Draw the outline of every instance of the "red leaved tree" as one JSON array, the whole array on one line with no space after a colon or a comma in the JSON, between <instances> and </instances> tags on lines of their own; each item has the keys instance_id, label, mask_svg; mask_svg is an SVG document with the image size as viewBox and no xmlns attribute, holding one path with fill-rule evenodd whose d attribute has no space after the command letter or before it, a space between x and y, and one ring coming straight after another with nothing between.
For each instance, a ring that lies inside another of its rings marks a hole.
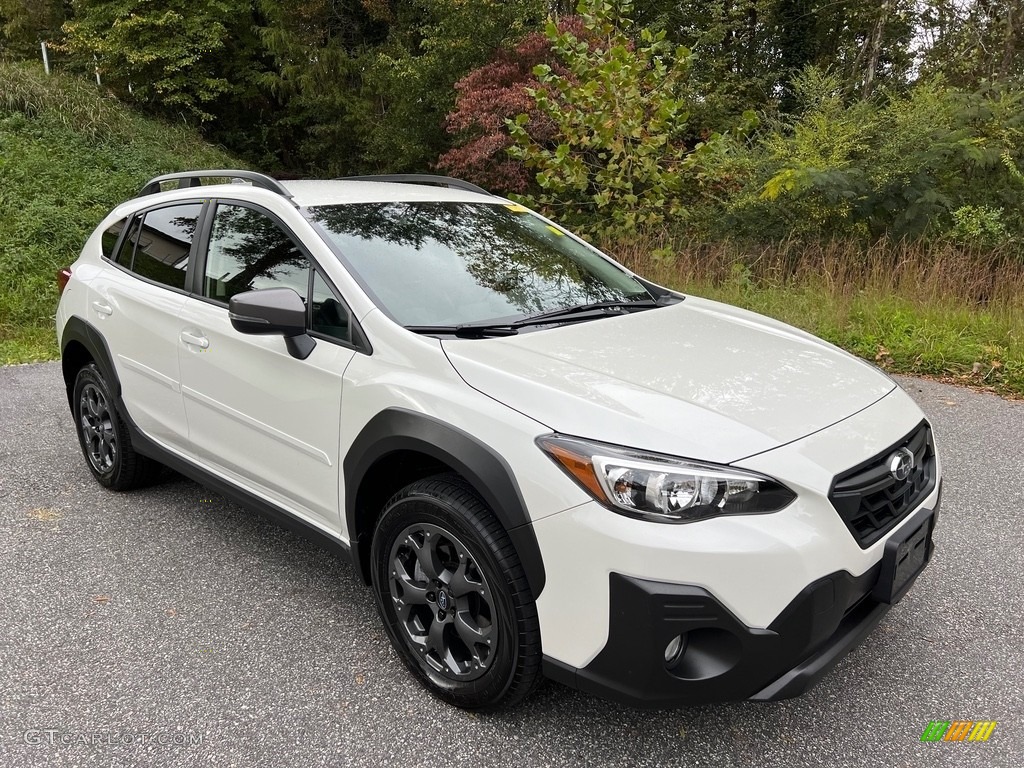
<instances>
[{"instance_id":1,"label":"red leaved tree","mask_svg":"<svg viewBox=\"0 0 1024 768\"><path fill-rule=\"evenodd\" d=\"M457 98L455 110L446 118L446 131L455 137L455 147L442 155L436 164L438 169L498 192L523 193L530 187L531 175L521 160L510 158L506 150L514 144L504 122L521 114L529 114L528 132L537 142L545 142L553 137L555 130L553 123L536 109L535 101L527 92L526 88L543 89L532 70L539 64L547 64L560 74L568 74L552 53L550 42L543 33L530 33L512 49L501 49L491 62L471 72L456 83ZM558 30L571 32L583 41L590 36L578 17L570 16L559 20Z\"/></svg>"}]
</instances>

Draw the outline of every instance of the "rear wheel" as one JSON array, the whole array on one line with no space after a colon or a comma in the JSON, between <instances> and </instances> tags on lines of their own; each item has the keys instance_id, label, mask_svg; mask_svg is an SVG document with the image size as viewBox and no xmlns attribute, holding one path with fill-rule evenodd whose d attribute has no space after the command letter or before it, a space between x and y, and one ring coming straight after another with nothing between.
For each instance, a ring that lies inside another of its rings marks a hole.
<instances>
[{"instance_id":1,"label":"rear wheel","mask_svg":"<svg viewBox=\"0 0 1024 768\"><path fill-rule=\"evenodd\" d=\"M509 706L528 695L539 679L541 651L536 608L521 565L505 530L471 488L454 475L444 475L410 484L389 501L376 527L372 548L372 574L376 603L394 647L410 669L436 695L454 705L474 710Z\"/></svg>"},{"instance_id":2,"label":"rear wheel","mask_svg":"<svg viewBox=\"0 0 1024 768\"><path fill-rule=\"evenodd\" d=\"M82 450L92 474L100 484L115 490L127 490L149 484L159 472L161 465L134 452L128 430L118 413L108 384L95 364L89 363L81 368L76 377L72 399L73 414Z\"/></svg>"}]
</instances>

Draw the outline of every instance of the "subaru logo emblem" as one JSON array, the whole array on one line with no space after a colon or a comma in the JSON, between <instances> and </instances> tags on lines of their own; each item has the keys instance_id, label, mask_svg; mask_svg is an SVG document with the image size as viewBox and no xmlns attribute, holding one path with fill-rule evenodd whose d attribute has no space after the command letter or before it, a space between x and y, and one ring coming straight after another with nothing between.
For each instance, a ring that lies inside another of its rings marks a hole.
<instances>
[{"instance_id":1,"label":"subaru logo emblem","mask_svg":"<svg viewBox=\"0 0 1024 768\"><path fill-rule=\"evenodd\" d=\"M909 476L915 465L915 458L913 453L907 448L901 448L892 454L889 460L889 470L890 474L896 481L901 482L906 480Z\"/></svg>"},{"instance_id":2,"label":"subaru logo emblem","mask_svg":"<svg viewBox=\"0 0 1024 768\"><path fill-rule=\"evenodd\" d=\"M447 610L449 602L448 596L445 591L440 591L437 596L437 600L438 606L441 610Z\"/></svg>"}]
</instances>

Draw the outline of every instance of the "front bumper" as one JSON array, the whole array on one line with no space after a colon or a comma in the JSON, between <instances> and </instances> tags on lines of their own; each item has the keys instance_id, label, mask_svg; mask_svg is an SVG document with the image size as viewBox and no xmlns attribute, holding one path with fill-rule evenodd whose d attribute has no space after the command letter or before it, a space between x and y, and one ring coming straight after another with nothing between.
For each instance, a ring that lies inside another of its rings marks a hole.
<instances>
[{"instance_id":1,"label":"front bumper","mask_svg":"<svg viewBox=\"0 0 1024 768\"><path fill-rule=\"evenodd\" d=\"M771 701L795 697L810 689L876 626L894 603L906 593L921 570L895 588L890 582L892 569L885 559L857 578L840 570L814 581L799 593L766 629L747 627L706 589L692 585L663 583L611 573L610 578L610 614L608 642L599 654L580 670L549 657L544 660L545 675L563 684L614 701L638 707L663 707L744 699ZM666 660L666 650L675 638L685 638L678 655ZM938 499L933 510L922 510L932 531L938 512ZM931 553L930 539L924 561L926 565Z\"/></svg>"}]
</instances>

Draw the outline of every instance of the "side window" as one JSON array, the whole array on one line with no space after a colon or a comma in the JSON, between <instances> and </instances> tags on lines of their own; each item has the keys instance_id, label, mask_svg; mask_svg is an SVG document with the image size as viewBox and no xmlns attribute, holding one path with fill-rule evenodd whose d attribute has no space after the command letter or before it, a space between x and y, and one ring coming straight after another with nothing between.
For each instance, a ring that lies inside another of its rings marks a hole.
<instances>
[{"instance_id":1,"label":"side window","mask_svg":"<svg viewBox=\"0 0 1024 768\"><path fill-rule=\"evenodd\" d=\"M124 239L118 252L112 258L116 263L127 269L131 269L136 246L138 242L142 218L137 216L131 220L130 228L128 233ZM106 241L104 241L104 253L106 253Z\"/></svg>"},{"instance_id":2,"label":"side window","mask_svg":"<svg viewBox=\"0 0 1024 768\"><path fill-rule=\"evenodd\" d=\"M121 219L106 229L101 236L101 249L103 257L110 260L115 260L115 256L114 249L117 244L118 237L126 225L128 219Z\"/></svg>"},{"instance_id":3,"label":"side window","mask_svg":"<svg viewBox=\"0 0 1024 768\"><path fill-rule=\"evenodd\" d=\"M311 319L310 330L340 340L351 344L351 327L348 310L338 299L320 273L316 271L313 276Z\"/></svg>"},{"instance_id":4,"label":"side window","mask_svg":"<svg viewBox=\"0 0 1024 768\"><path fill-rule=\"evenodd\" d=\"M186 273L192 241L202 206L197 203L164 207L145 212L131 269L138 275L177 289L185 289Z\"/></svg>"},{"instance_id":5,"label":"side window","mask_svg":"<svg viewBox=\"0 0 1024 768\"><path fill-rule=\"evenodd\" d=\"M305 302L307 300L310 262L289 236L270 218L257 210L237 205L218 205L215 213L207 256L203 292L206 297L225 302L233 295L246 291L282 287L293 288Z\"/></svg>"}]
</instances>

